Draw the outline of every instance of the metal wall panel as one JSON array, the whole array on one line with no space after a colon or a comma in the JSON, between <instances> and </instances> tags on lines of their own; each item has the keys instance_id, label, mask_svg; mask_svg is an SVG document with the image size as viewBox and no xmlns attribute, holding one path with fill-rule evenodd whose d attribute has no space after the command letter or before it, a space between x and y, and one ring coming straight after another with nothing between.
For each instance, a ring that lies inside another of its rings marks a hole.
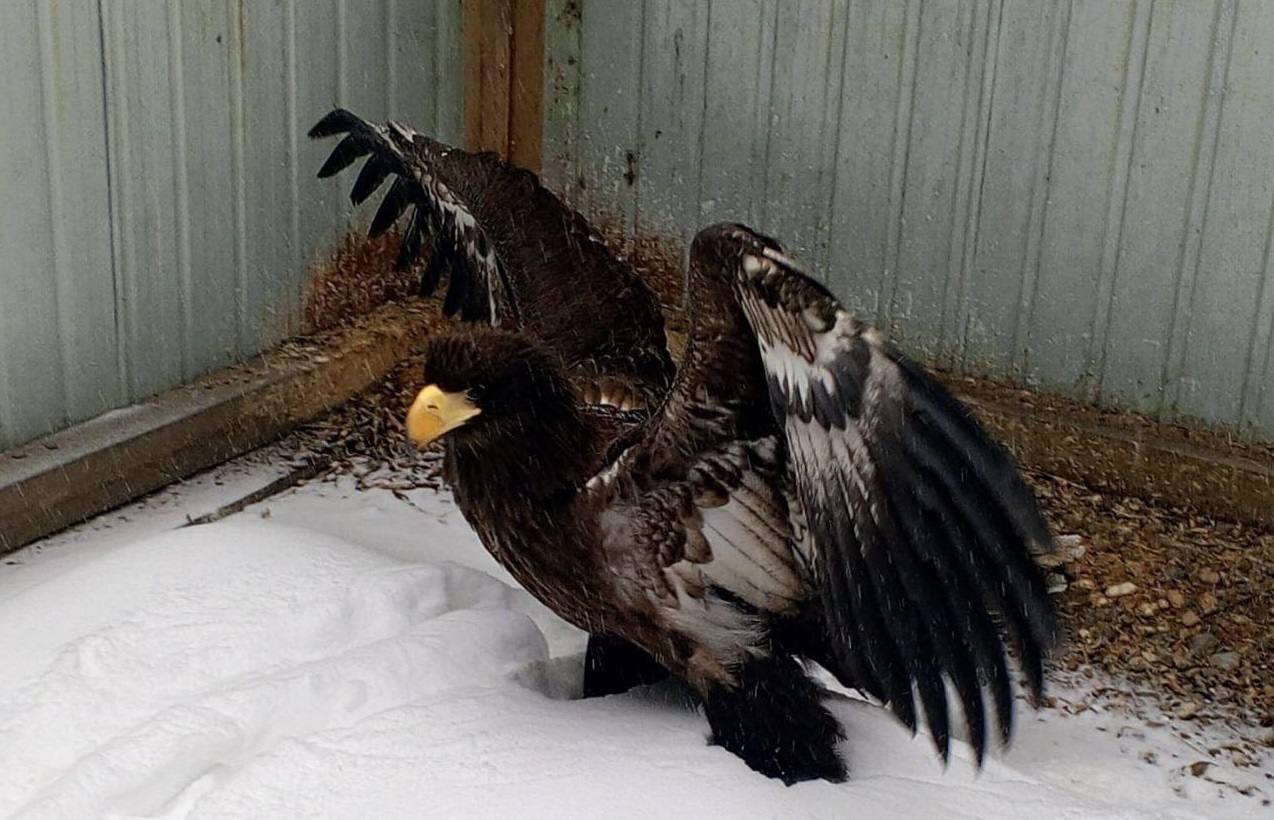
<instances>
[{"instance_id":1,"label":"metal wall panel","mask_svg":"<svg viewBox=\"0 0 1274 820\"><path fill-rule=\"evenodd\" d=\"M68 417L85 418L122 402L124 394L118 371L109 216L108 180L103 112L100 37L94 9L87 4L8 3L0 7L0 81L5 87L6 112L0 127L0 265L0 446L60 425Z\"/></svg>"},{"instance_id":2,"label":"metal wall panel","mask_svg":"<svg viewBox=\"0 0 1274 820\"><path fill-rule=\"evenodd\" d=\"M586 0L550 3L545 171L570 200L631 233L686 239L702 224L738 218L776 235L857 310L890 327L902 345L931 361L1167 417L1189 417L1274 438L1274 270L1270 250L1274 221L1274 138L1274 7L1263 0L726 0Z\"/></svg>"},{"instance_id":3,"label":"metal wall panel","mask_svg":"<svg viewBox=\"0 0 1274 820\"><path fill-rule=\"evenodd\" d=\"M0 130L0 375L0 449L186 381L200 373L247 357L298 331L307 263L322 257L350 223L343 190L312 178L331 146L312 144L303 135L311 123L337 103L374 118L396 117L452 142L462 138L460 0L189 0L160 3L135 0L23 0L0 5L0 77L9 103Z\"/></svg>"}]
</instances>

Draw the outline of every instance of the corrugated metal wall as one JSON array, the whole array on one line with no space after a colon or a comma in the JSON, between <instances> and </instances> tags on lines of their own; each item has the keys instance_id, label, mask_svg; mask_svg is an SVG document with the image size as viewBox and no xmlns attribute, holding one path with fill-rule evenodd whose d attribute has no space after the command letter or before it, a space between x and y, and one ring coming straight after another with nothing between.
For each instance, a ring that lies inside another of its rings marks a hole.
<instances>
[{"instance_id":1,"label":"corrugated metal wall","mask_svg":"<svg viewBox=\"0 0 1274 820\"><path fill-rule=\"evenodd\" d=\"M545 165L555 185L587 210L619 217L629 232L687 237L699 226L723 219L745 220L783 240L854 308L889 326L906 347L931 360L1170 417L1196 417L1274 438L1274 275L1270 257L1274 196L1274 4L1265 0L670 0L550 0Z\"/></svg>"},{"instance_id":2,"label":"corrugated metal wall","mask_svg":"<svg viewBox=\"0 0 1274 820\"><path fill-rule=\"evenodd\" d=\"M0 5L0 80L6 105L0 131L0 449L140 398L257 352L298 330L305 265L325 252L348 223L343 188L313 179L330 146L310 144L303 132L338 102L372 118L395 116L454 141L462 134L460 0L189 0L183 3L130 0L11 0Z\"/></svg>"}]
</instances>

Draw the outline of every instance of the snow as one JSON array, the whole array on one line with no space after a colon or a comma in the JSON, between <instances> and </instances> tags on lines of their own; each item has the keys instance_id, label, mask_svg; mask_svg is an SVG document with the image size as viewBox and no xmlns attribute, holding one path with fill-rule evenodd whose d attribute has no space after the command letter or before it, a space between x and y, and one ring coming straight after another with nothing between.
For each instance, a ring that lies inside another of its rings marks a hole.
<instances>
[{"instance_id":1,"label":"snow","mask_svg":"<svg viewBox=\"0 0 1274 820\"><path fill-rule=\"evenodd\" d=\"M843 747L853 778L847 784L807 783L788 788L754 774L728 753L706 744L706 724L669 684L606 699L577 700L584 637L529 597L487 556L446 495L416 490L406 502L385 491L356 492L342 483L304 486L213 524L175 529L184 519L277 475L277 469L255 466L231 479L191 484L20 553L0 569L0 813L26 818L417 817L921 817L1016 818L1259 817L1272 785L1263 772L1214 761L1204 778L1189 774L1189 764L1207 755L1163 722L1150 723L1097 705L1081 714L1023 710L1013 746L975 774L961 742L945 771L924 736L913 738L877 706L845 696L831 703L850 735ZM1053 687L1071 699L1085 697L1081 686Z\"/></svg>"}]
</instances>

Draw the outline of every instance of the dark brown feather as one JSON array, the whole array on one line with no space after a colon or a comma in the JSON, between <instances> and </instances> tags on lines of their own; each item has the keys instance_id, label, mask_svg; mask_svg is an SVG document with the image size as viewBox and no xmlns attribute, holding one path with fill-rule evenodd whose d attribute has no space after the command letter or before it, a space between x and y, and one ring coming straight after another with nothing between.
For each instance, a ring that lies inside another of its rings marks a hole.
<instances>
[{"instance_id":1,"label":"dark brown feather","mask_svg":"<svg viewBox=\"0 0 1274 820\"><path fill-rule=\"evenodd\" d=\"M355 183L352 197L361 202L389 176L394 180L373 222L373 233L383 231L409 209L413 213L401 247L400 264L412 264L427 246L443 257L438 265L431 264L422 278L422 292L430 292L443 269L449 273L445 312L517 330L557 352L571 378L583 386L596 376L626 382L628 391L650 407L661 401L675 371L667 349L663 317L656 297L627 263L615 256L585 219L542 185L536 176L505 162L491 152L471 153L394 124L375 125L339 108L325 116L311 131L312 138L346 134L321 172L331 176L364 154L373 153ZM486 304L490 287L506 291L497 301L497 316L487 316ZM457 220L465 213L473 222Z\"/></svg>"}]
</instances>

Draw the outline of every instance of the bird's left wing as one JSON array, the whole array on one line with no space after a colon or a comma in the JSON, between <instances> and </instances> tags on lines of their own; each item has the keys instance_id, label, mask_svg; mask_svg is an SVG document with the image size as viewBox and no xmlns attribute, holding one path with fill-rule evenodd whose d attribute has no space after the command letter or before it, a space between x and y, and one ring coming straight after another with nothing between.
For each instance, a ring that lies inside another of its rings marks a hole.
<instances>
[{"instance_id":1,"label":"bird's left wing","mask_svg":"<svg viewBox=\"0 0 1274 820\"><path fill-rule=\"evenodd\" d=\"M789 472L804 516L830 650L842 674L885 698L899 718L915 729L914 687L939 750L947 755L949 723L944 678L956 689L979 761L985 746L982 689L989 690L1005 741L1010 730L1013 697L1004 657L1005 644L1012 647L1036 697L1042 687L1042 658L1055 641L1054 615L1032 552L1049 548L1052 540L1035 500L1008 455L986 435L968 409L874 329L858 321L822 286L800 272L772 241L738 225L718 225L700 232L691 249L690 308L730 290L750 326L763 368L771 411L786 446Z\"/></svg>"}]
</instances>

